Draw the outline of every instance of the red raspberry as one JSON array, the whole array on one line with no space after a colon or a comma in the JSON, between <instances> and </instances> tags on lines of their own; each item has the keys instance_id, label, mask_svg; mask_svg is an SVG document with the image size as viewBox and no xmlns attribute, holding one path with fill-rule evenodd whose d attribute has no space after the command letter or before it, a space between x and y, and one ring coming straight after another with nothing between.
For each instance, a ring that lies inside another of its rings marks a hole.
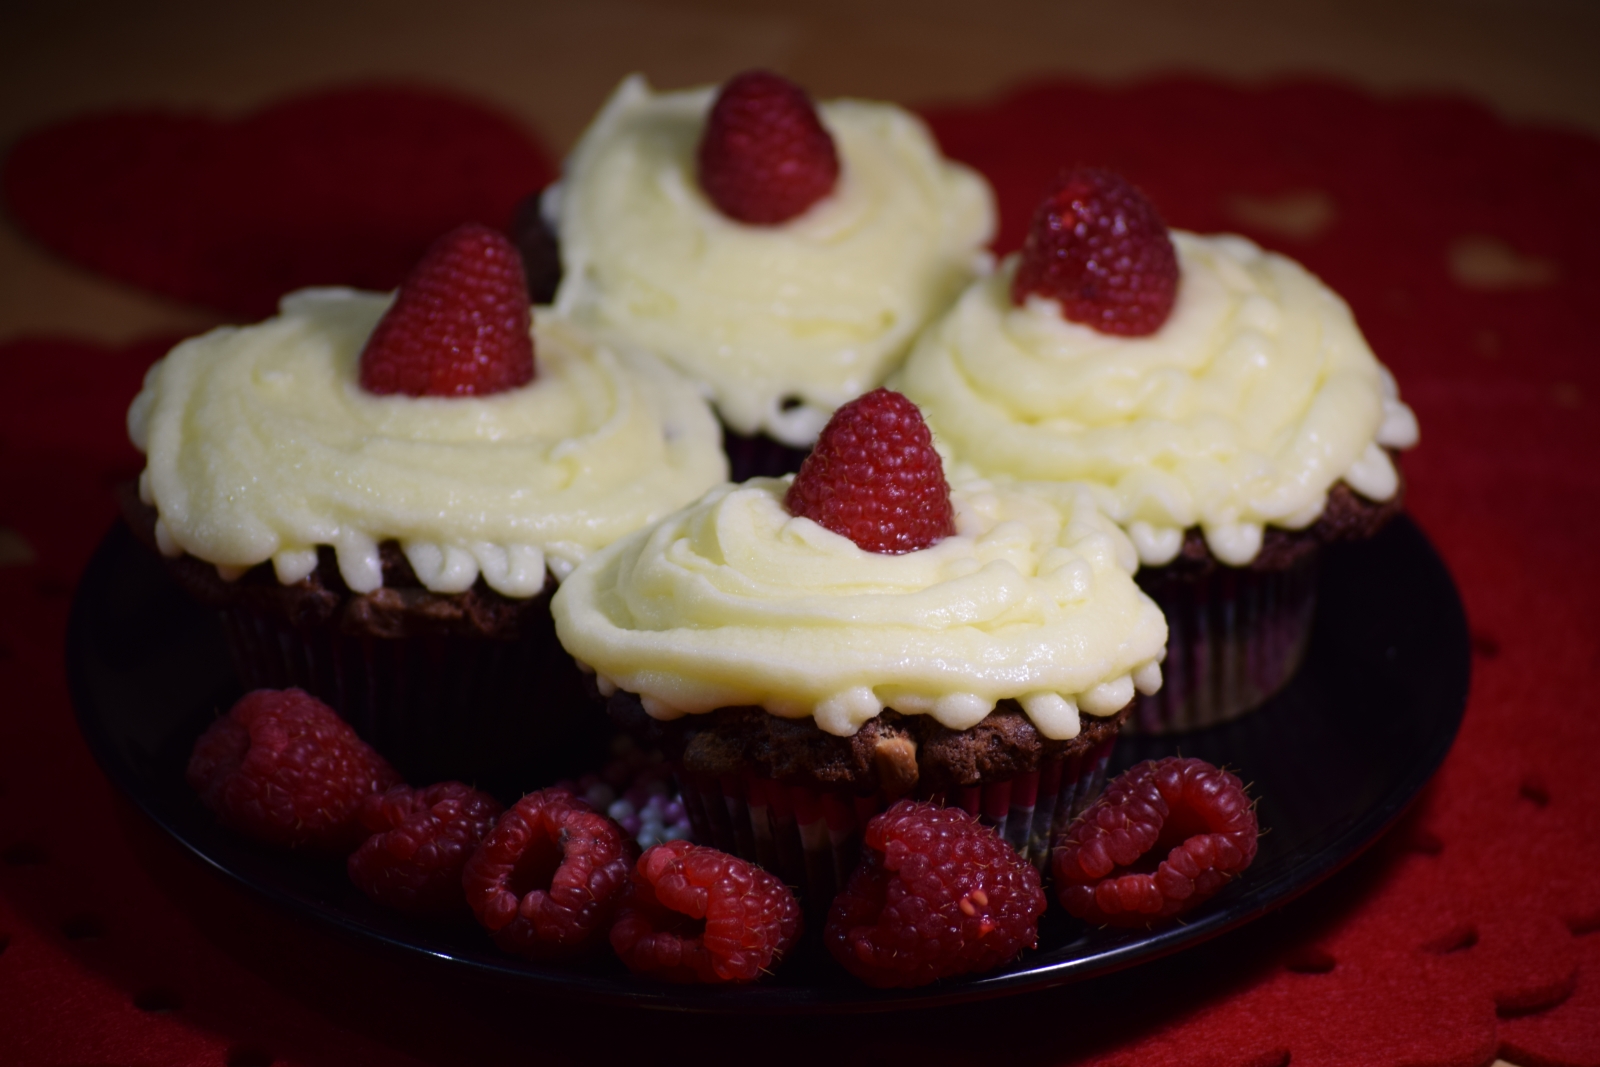
<instances>
[{"instance_id":1,"label":"red raspberry","mask_svg":"<svg viewBox=\"0 0 1600 1067\"><path fill-rule=\"evenodd\" d=\"M532 959L551 959L578 955L604 939L617 906L628 889L630 871L638 849L619 826L561 788L526 794L503 815L467 862L462 880L467 900L476 917L503 950Z\"/></svg>"},{"instance_id":2,"label":"red raspberry","mask_svg":"<svg viewBox=\"0 0 1600 1067\"><path fill-rule=\"evenodd\" d=\"M1020 307L1032 293L1058 301L1065 318L1108 334L1139 337L1153 333L1166 321L1175 301L1179 275L1175 252L1166 226L1149 200L1121 176L1104 170L1080 169L1066 173L1035 213L1013 282L1012 299Z\"/></svg>"},{"instance_id":3,"label":"red raspberry","mask_svg":"<svg viewBox=\"0 0 1600 1067\"><path fill-rule=\"evenodd\" d=\"M524 385L534 377L534 354L526 280L520 255L506 236L476 223L455 228L435 242L401 285L392 304L370 336L360 357L361 385L370 393L421 396L488 395Z\"/></svg>"},{"instance_id":4,"label":"red raspberry","mask_svg":"<svg viewBox=\"0 0 1600 1067\"><path fill-rule=\"evenodd\" d=\"M765 71L751 71L736 76L723 86L710 112L698 149L699 181L702 189L723 214L737 221L757 225L776 225L797 217L835 188L840 168L833 138L822 124L813 103L803 89L779 75Z\"/></svg>"},{"instance_id":5,"label":"red raspberry","mask_svg":"<svg viewBox=\"0 0 1600 1067\"><path fill-rule=\"evenodd\" d=\"M647 849L635 868L632 897L623 906L611 931L611 945L633 972L678 983L750 982L769 972L798 940L803 920L794 893L773 875L737 857L685 841L673 841Z\"/></svg>"},{"instance_id":6,"label":"red raspberry","mask_svg":"<svg viewBox=\"0 0 1600 1067\"><path fill-rule=\"evenodd\" d=\"M404 784L364 798L357 811L360 822L372 834L348 860L347 868L352 881L374 901L408 915L420 917L448 917L465 911L462 877L463 867L502 812L502 806L490 796L459 782L443 782L418 791Z\"/></svg>"},{"instance_id":7,"label":"red raspberry","mask_svg":"<svg viewBox=\"0 0 1600 1067\"><path fill-rule=\"evenodd\" d=\"M1077 817L1054 849L1053 862L1058 895L1065 909L1079 918L1102 924L1140 928L1185 911L1208 899L1254 860L1259 829L1253 805L1238 778L1201 760L1171 757L1135 765L1108 785L1100 798Z\"/></svg>"},{"instance_id":8,"label":"red raspberry","mask_svg":"<svg viewBox=\"0 0 1600 1067\"><path fill-rule=\"evenodd\" d=\"M834 958L849 971L874 987L909 987L927 984L944 977L990 970L1037 944L1038 921L1047 906L1038 871L994 832L961 810L905 800L870 820L865 830L863 860L830 909L823 939Z\"/></svg>"},{"instance_id":9,"label":"red raspberry","mask_svg":"<svg viewBox=\"0 0 1600 1067\"><path fill-rule=\"evenodd\" d=\"M918 407L901 394L880 388L837 409L793 481L785 500L791 515L807 517L849 539L864 550L887 554L900 554L926 548L954 532L953 512L941 461Z\"/></svg>"},{"instance_id":10,"label":"red raspberry","mask_svg":"<svg viewBox=\"0 0 1600 1067\"><path fill-rule=\"evenodd\" d=\"M365 835L355 814L365 796L399 783L399 775L328 706L300 689L254 691L244 697L197 740L187 770L187 780L225 825L256 839L279 845L341 851L353 849Z\"/></svg>"}]
</instances>

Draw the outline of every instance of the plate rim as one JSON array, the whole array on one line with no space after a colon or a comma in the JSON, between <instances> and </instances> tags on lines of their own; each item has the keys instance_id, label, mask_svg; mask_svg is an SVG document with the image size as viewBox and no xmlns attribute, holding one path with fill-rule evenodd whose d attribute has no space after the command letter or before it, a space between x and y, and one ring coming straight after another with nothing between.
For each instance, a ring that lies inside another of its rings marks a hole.
<instances>
[{"instance_id":1,"label":"plate rim","mask_svg":"<svg viewBox=\"0 0 1600 1067\"><path fill-rule=\"evenodd\" d=\"M65 667L76 723L99 768L151 823L204 866L291 915L312 920L348 938L410 957L467 969L480 976L528 984L580 1000L678 1012L721 1014L737 1012L772 1015L855 1014L943 1007L1032 992L1088 980L1155 960L1216 938L1280 908L1319 885L1360 856L1398 820L1438 770L1458 734L1471 685L1470 640L1459 589L1436 549L1410 516L1403 513L1379 534L1410 539L1444 579L1450 595L1444 607L1460 640L1452 642L1463 666L1447 729L1437 731L1401 780L1324 843L1306 862L1246 888L1223 908L1088 955L907 990L878 990L860 985L830 987L753 985L709 988L662 985L496 955L430 947L425 937L397 937L338 907L311 900L279 884L263 883L195 841L160 800L149 795L140 772L123 759L91 710L95 701L78 669L88 643L85 633L97 575L110 565L118 537L134 538L120 519L99 543L76 588L67 627Z\"/></svg>"}]
</instances>

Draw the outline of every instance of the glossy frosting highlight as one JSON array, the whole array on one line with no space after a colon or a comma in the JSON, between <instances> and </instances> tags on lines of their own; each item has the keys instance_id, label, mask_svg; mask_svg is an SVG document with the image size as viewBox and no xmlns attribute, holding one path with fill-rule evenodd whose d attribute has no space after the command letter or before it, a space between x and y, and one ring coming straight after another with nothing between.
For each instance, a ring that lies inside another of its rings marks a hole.
<instances>
[{"instance_id":1,"label":"glossy frosting highlight","mask_svg":"<svg viewBox=\"0 0 1600 1067\"><path fill-rule=\"evenodd\" d=\"M1079 732L1078 712L1112 715L1141 691L1157 690L1167 631L1161 612L1130 578L1138 559L1126 537L1096 509L1087 491L1061 486L1050 496L1001 491L979 481L952 491L958 533L929 548L901 555L878 555L784 509L787 477L718 487L700 502L594 555L569 577L551 603L559 637L573 657L597 672L603 693L617 687L640 695L647 713L663 720L723 707L756 705L783 717L813 717L821 730L847 737L888 706L904 714L929 714L956 731L976 725L1000 700L1016 699L1046 737L1069 738Z\"/></svg>"},{"instance_id":2,"label":"glossy frosting highlight","mask_svg":"<svg viewBox=\"0 0 1600 1067\"><path fill-rule=\"evenodd\" d=\"M953 472L1024 481L1080 481L1094 486L1101 506L1129 532L1145 564L1160 565L1174 559L1186 528L1199 526L1216 558L1233 565L1247 564L1259 551L1265 524L1302 529L1321 515L1328 490L1341 479L1370 500L1386 500L1396 492L1399 478L1384 449L1410 447L1417 439L1416 420L1366 343L1344 301L1298 264L1235 236L1204 237L1173 231L1182 276L1176 306L1161 330L1144 338L1111 337L1063 319L1054 303L1036 296L1017 308L1008 295L1016 257L968 289L945 317L929 329L891 385L918 402Z\"/></svg>"},{"instance_id":3,"label":"glossy frosting highlight","mask_svg":"<svg viewBox=\"0 0 1600 1067\"><path fill-rule=\"evenodd\" d=\"M589 553L687 503L727 476L718 425L702 398L662 365L638 354L615 355L543 308L535 311L537 374L530 384L487 397L376 396L358 385L359 353L392 296L341 289L316 289L285 296L278 317L245 328L222 328L181 344L151 369L129 412L130 436L147 457L140 495L158 511L157 537L164 552L194 554L229 576L271 559L281 582L294 583L314 570L318 545L334 547L342 578L356 592L371 592L383 582L377 546L390 538L399 541L420 581L434 593L468 590L480 575L493 590L517 598L538 593L549 570L561 577Z\"/></svg>"},{"instance_id":4,"label":"glossy frosting highlight","mask_svg":"<svg viewBox=\"0 0 1600 1067\"><path fill-rule=\"evenodd\" d=\"M790 445L810 444L834 408L877 385L904 355L921 325L945 307L988 259L982 249L994 232L993 194L977 173L944 159L921 120L892 105L848 100L821 103L818 112L840 151L841 175L835 190L795 220L776 226L748 226L723 216L697 186L695 152L716 89L656 94L636 75L621 85L568 159L562 182L545 204L560 236L565 274L555 305L612 341L655 352L707 389L725 422L743 434L763 432Z\"/></svg>"}]
</instances>

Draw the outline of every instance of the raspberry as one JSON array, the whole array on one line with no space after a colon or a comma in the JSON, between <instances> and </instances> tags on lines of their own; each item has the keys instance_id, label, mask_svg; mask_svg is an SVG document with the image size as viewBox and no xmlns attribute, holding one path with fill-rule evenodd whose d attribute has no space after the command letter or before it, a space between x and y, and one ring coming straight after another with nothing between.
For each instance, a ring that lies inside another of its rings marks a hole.
<instances>
[{"instance_id":1,"label":"raspberry","mask_svg":"<svg viewBox=\"0 0 1600 1067\"><path fill-rule=\"evenodd\" d=\"M526 794L502 816L467 862L462 881L469 907L503 950L532 959L554 959L580 954L603 939L618 905L628 888L630 870L638 849L618 826L561 788Z\"/></svg>"},{"instance_id":2,"label":"raspberry","mask_svg":"<svg viewBox=\"0 0 1600 1067\"><path fill-rule=\"evenodd\" d=\"M868 551L898 555L928 547L954 532L953 512L941 461L918 407L901 394L880 388L837 409L789 488L785 502L792 515L810 518Z\"/></svg>"},{"instance_id":3,"label":"raspberry","mask_svg":"<svg viewBox=\"0 0 1600 1067\"><path fill-rule=\"evenodd\" d=\"M506 236L479 224L469 224L454 229L435 242L398 289L394 301L368 339L359 361L361 384L369 393L419 396L489 395L525 384L534 377L534 356L527 288L521 256Z\"/></svg>"},{"instance_id":4,"label":"raspberry","mask_svg":"<svg viewBox=\"0 0 1600 1067\"><path fill-rule=\"evenodd\" d=\"M300 689L263 690L247 694L197 740L187 770L187 780L225 825L260 840L279 845L345 852L355 847L364 835L356 814L364 796L397 784L400 776L329 707Z\"/></svg>"},{"instance_id":5,"label":"raspberry","mask_svg":"<svg viewBox=\"0 0 1600 1067\"><path fill-rule=\"evenodd\" d=\"M461 878L466 862L503 811L501 805L490 796L459 782L443 782L419 791L403 784L365 797L357 810L358 819L372 834L348 860L347 868L352 881L374 901L408 915L419 917L446 917L466 911Z\"/></svg>"},{"instance_id":6,"label":"raspberry","mask_svg":"<svg viewBox=\"0 0 1600 1067\"><path fill-rule=\"evenodd\" d=\"M805 91L783 77L766 71L751 71L736 76L723 86L712 108L698 149L699 183L720 212L737 221L757 225L776 225L795 218L833 190L840 170L836 147Z\"/></svg>"},{"instance_id":7,"label":"raspberry","mask_svg":"<svg viewBox=\"0 0 1600 1067\"><path fill-rule=\"evenodd\" d=\"M685 841L672 841L647 849L635 867L632 897L623 906L611 931L611 944L628 968L636 973L680 983L750 982L770 971L798 940L803 920L794 893L775 876L737 857Z\"/></svg>"},{"instance_id":8,"label":"raspberry","mask_svg":"<svg viewBox=\"0 0 1600 1067\"><path fill-rule=\"evenodd\" d=\"M1078 169L1064 175L1034 214L1013 282L1012 299L1020 307L1032 293L1058 301L1064 317L1107 334L1139 337L1153 333L1166 321L1175 301L1179 275L1175 252L1166 226L1149 200L1121 176L1104 170Z\"/></svg>"},{"instance_id":9,"label":"raspberry","mask_svg":"<svg viewBox=\"0 0 1600 1067\"><path fill-rule=\"evenodd\" d=\"M830 908L824 938L830 953L850 972L876 988L921 986L947 976L990 970L1037 944L1038 921L1047 906L1038 871L994 832L960 809L904 800L869 821L864 834L863 860Z\"/></svg>"},{"instance_id":10,"label":"raspberry","mask_svg":"<svg viewBox=\"0 0 1600 1067\"><path fill-rule=\"evenodd\" d=\"M1079 918L1102 924L1140 928L1184 912L1209 898L1254 861L1259 827L1252 804L1238 778L1201 760L1171 757L1135 765L1108 785L1100 798L1080 814L1054 848L1053 863L1058 895L1065 909Z\"/></svg>"}]
</instances>

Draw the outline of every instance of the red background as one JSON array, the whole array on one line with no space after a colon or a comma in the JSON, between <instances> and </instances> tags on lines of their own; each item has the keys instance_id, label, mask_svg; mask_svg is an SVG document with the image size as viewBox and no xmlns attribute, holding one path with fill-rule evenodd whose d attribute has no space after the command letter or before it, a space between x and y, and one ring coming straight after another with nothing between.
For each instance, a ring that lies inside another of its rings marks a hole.
<instances>
[{"instance_id":1,"label":"red background","mask_svg":"<svg viewBox=\"0 0 1600 1067\"><path fill-rule=\"evenodd\" d=\"M140 465L124 437L123 414L144 369L170 338L113 350L65 337L14 339L0 348L0 652L0 1062L249 1065L645 1059L687 1048L698 1060L878 1060L1280 1065L1343 1064L1600 1064L1600 724L1595 521L1600 518L1600 356L1590 320L1600 304L1600 142L1578 135L1511 125L1464 100L1407 98L1383 102L1332 84L1287 83L1247 90L1200 80L1163 80L1115 91L1062 82L1036 85L993 104L929 115L947 151L988 173L1003 202L1002 251L1016 245L1033 201L1056 168L1074 161L1119 168L1147 191L1173 226L1240 231L1300 259L1343 294L1422 422L1422 444L1406 458L1410 508L1453 569L1473 625L1476 675L1462 734L1439 775L1401 825L1351 868L1283 911L1201 949L1092 984L933 1014L795 1023L621 1015L409 969L268 909L187 859L113 792L76 734L63 680L62 639L74 580L115 513L108 488ZM511 203L549 176L548 155L513 123L468 102L417 89L371 88L299 99L230 125L201 116L127 115L65 123L17 142L4 163L4 193L12 221L50 251L143 287L250 318L285 284L346 281L388 286L433 233L468 216L503 225Z\"/></svg>"}]
</instances>

